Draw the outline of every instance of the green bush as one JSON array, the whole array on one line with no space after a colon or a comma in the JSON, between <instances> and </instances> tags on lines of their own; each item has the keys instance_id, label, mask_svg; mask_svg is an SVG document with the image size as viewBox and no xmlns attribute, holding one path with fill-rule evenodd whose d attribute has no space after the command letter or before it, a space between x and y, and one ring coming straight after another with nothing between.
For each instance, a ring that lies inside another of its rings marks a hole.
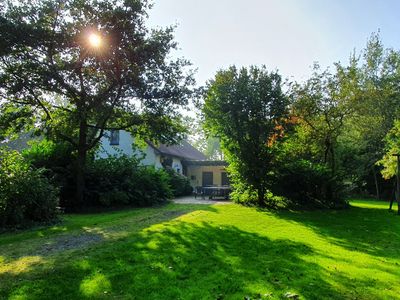
<instances>
[{"instance_id":1,"label":"green bush","mask_svg":"<svg viewBox=\"0 0 400 300\"><path fill-rule=\"evenodd\" d=\"M49 169L55 171L61 168L66 168L71 164L74 159L72 146L68 143L62 142L55 143L55 142L44 139L40 141L33 143L30 148L24 150L22 154L31 164L37 168L44 168Z\"/></svg>"},{"instance_id":2,"label":"green bush","mask_svg":"<svg viewBox=\"0 0 400 300\"><path fill-rule=\"evenodd\" d=\"M58 191L43 174L44 169L35 169L17 152L0 148L0 226L19 226L34 222L38 222L49 221L55 218L57 214L58 198Z\"/></svg>"},{"instance_id":3,"label":"green bush","mask_svg":"<svg viewBox=\"0 0 400 300\"><path fill-rule=\"evenodd\" d=\"M233 189L230 195L230 199L237 203L245 205L251 205L249 206L255 205L255 206L259 205L257 191L249 186L241 182L237 182L232 185ZM269 190L267 190L264 196L265 202L265 206L269 208L274 208L286 206L288 200L284 197L275 195Z\"/></svg>"},{"instance_id":4,"label":"green bush","mask_svg":"<svg viewBox=\"0 0 400 300\"><path fill-rule=\"evenodd\" d=\"M50 178L59 189L60 191L60 206L67 207L72 203L75 196L75 185L73 168L75 159L73 149L69 143L63 142L55 142L44 139L43 140L33 143L30 148L24 150L22 154L26 160L28 160L31 165L37 168L45 168L46 172L45 173L46 177Z\"/></svg>"},{"instance_id":5,"label":"green bush","mask_svg":"<svg viewBox=\"0 0 400 300\"><path fill-rule=\"evenodd\" d=\"M98 159L88 164L86 176L86 187L85 196L86 202L90 205L115 206L122 205L147 206L163 203L172 197L172 193L169 183L169 176L165 171L156 169L152 167L141 166L136 158L130 158L125 155L120 157L111 157L103 159Z\"/></svg>"},{"instance_id":6,"label":"green bush","mask_svg":"<svg viewBox=\"0 0 400 300\"><path fill-rule=\"evenodd\" d=\"M291 206L295 206L303 208L339 208L347 206L343 193L344 188L340 180L336 177L332 175L331 170L323 165L300 159L300 160L289 162L280 166L275 175L275 181L272 187L272 193L283 196L287 198Z\"/></svg>"},{"instance_id":7,"label":"green bush","mask_svg":"<svg viewBox=\"0 0 400 300\"><path fill-rule=\"evenodd\" d=\"M188 180L177 174L166 173L164 170L156 170L152 167L147 167L141 166L138 159L134 157L120 156L122 157L110 157L105 159L89 160L86 173L85 201L85 205L94 206L116 206L123 205L148 206L164 202L173 197L172 190L176 193L183 194L187 191L187 184L191 190ZM46 175L53 180L60 188L60 205L68 209L72 207L74 202L76 182L74 176L74 155L71 146L65 143L56 143L46 140L42 140L23 152L24 157L33 165L38 168L42 167L46 168Z\"/></svg>"},{"instance_id":8,"label":"green bush","mask_svg":"<svg viewBox=\"0 0 400 300\"><path fill-rule=\"evenodd\" d=\"M169 168L170 169L166 169L167 174L168 172L169 180L169 184L175 197L190 195L192 194L193 190L193 189L190 184L190 182L188 178L178 173L174 170Z\"/></svg>"}]
</instances>

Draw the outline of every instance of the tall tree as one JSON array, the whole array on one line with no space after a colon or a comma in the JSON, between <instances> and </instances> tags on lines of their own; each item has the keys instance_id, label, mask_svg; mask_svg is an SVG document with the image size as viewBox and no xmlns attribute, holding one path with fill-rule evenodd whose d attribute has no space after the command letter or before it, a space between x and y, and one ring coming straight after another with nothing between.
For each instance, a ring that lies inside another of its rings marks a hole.
<instances>
[{"instance_id":1,"label":"tall tree","mask_svg":"<svg viewBox=\"0 0 400 300\"><path fill-rule=\"evenodd\" d=\"M352 149L349 153L353 155L353 161L358 161L358 168L352 169L357 171L359 180L364 181L371 177L375 187L377 197L380 198L380 182L382 182L376 162L385 154L385 137L394 124L400 113L400 90L398 82L400 81L400 52L392 49L385 49L381 40L379 34L372 34L367 43L366 47L358 57L352 56L348 67L339 66L337 73L347 79L342 81L342 85L346 86L349 103L353 109L353 113L347 120L345 126L344 135Z\"/></svg>"},{"instance_id":2,"label":"tall tree","mask_svg":"<svg viewBox=\"0 0 400 300\"><path fill-rule=\"evenodd\" d=\"M31 121L30 124L40 125L52 137L69 142L77 151L76 174L77 188L76 193L77 203L82 203L83 199L85 164L88 152L96 146L108 129L127 129L140 134L167 141L182 129L178 121L178 107L186 104L191 94L190 86L194 83L190 71L185 71L188 62L183 59L173 60L169 59L170 51L176 48L172 28L149 30L145 25L148 10L151 5L145 0L57 0L21 0L5 2L0 8L0 103L7 108L7 117L15 121L18 114Z\"/></svg>"},{"instance_id":3,"label":"tall tree","mask_svg":"<svg viewBox=\"0 0 400 300\"><path fill-rule=\"evenodd\" d=\"M203 127L203 121L198 118L200 117L190 117L188 116L184 118L185 128L186 126L188 135L187 137L188 141L196 148L205 154L208 159L217 160L223 160L223 154L220 146L220 142L218 138L210 136L207 136L205 131Z\"/></svg>"},{"instance_id":4,"label":"tall tree","mask_svg":"<svg viewBox=\"0 0 400 300\"><path fill-rule=\"evenodd\" d=\"M342 132L344 125L345 119L350 113L350 108L340 88L340 80L338 76L332 74L327 70L321 71L318 65L315 65L312 77L303 84L295 84L293 88L292 97L291 113L296 118L298 126L298 136L302 136L302 143L305 148L314 147L313 159L323 163L335 174L337 166L337 160L336 153L338 138Z\"/></svg>"},{"instance_id":5,"label":"tall tree","mask_svg":"<svg viewBox=\"0 0 400 300\"><path fill-rule=\"evenodd\" d=\"M281 122L285 115L287 106L287 99L282 91L280 75L275 72L269 73L265 67L257 67L243 68L239 70L235 67L231 67L227 70L218 71L214 79L210 81L206 92L203 110L206 129L214 136L218 137L227 160L230 164L231 174L233 181L244 183L249 188L256 191L259 206L265 206L265 196L269 183L269 174L274 155L273 144L276 139L280 137L281 129Z\"/></svg>"},{"instance_id":6,"label":"tall tree","mask_svg":"<svg viewBox=\"0 0 400 300\"><path fill-rule=\"evenodd\" d=\"M385 139L386 143L385 151L386 151L383 157L378 163L378 164L383 166L382 174L384 178L389 179L395 176L397 172L397 159L396 155L400 153L400 120L397 120L394 126L388 133Z\"/></svg>"}]
</instances>

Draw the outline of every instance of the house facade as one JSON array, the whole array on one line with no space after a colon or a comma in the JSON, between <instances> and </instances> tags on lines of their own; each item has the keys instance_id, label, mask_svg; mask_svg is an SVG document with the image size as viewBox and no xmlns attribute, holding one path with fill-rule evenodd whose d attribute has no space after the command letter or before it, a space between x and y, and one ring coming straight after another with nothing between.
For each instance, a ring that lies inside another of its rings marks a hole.
<instances>
[{"instance_id":1,"label":"house facade","mask_svg":"<svg viewBox=\"0 0 400 300\"><path fill-rule=\"evenodd\" d=\"M227 175L226 168L227 164L223 161L212 161L208 160L196 161L187 160L182 162L186 170L186 175L189 179L193 187L200 186L229 186L229 180Z\"/></svg>"},{"instance_id":2,"label":"house facade","mask_svg":"<svg viewBox=\"0 0 400 300\"><path fill-rule=\"evenodd\" d=\"M154 144L147 140L144 147L135 146L135 140L129 132L122 130L116 131L109 131L100 139L100 147L96 154L96 158L106 158L110 156L118 156L122 155L142 157L141 164L148 166L153 166L156 168L171 168L178 173L187 177L190 181L191 187L218 186L224 186L229 185L229 181L226 170L227 163L223 161L207 160L206 156L187 142L187 140L175 145ZM35 139L40 141L41 137L35 137L28 133L22 135L14 141L6 141L0 142L0 146L6 146L11 149L21 151L29 147L29 142Z\"/></svg>"},{"instance_id":3,"label":"house facade","mask_svg":"<svg viewBox=\"0 0 400 300\"><path fill-rule=\"evenodd\" d=\"M144 147L137 149L134 139L130 133L123 130L107 132L101 140L99 150L97 154L97 158L105 158L111 155L122 155L143 157L141 164L148 166L153 166L156 168L171 168L180 174L188 177L193 188L200 186L218 186L229 185L228 177L225 168L228 165L223 161L215 161L207 160L205 155L191 145L186 140L176 145L166 145L162 144L156 145L147 140Z\"/></svg>"},{"instance_id":4,"label":"house facade","mask_svg":"<svg viewBox=\"0 0 400 300\"><path fill-rule=\"evenodd\" d=\"M134 139L130 133L126 131L122 130L107 132L101 139L99 149L96 155L99 158L106 158L109 156L114 156L127 155L128 157L137 156L139 157L143 155L144 157L141 161L142 164L148 166L153 166L157 168L162 168L161 157L148 143L144 149L136 149L134 145ZM178 165L175 170L179 169Z\"/></svg>"}]
</instances>

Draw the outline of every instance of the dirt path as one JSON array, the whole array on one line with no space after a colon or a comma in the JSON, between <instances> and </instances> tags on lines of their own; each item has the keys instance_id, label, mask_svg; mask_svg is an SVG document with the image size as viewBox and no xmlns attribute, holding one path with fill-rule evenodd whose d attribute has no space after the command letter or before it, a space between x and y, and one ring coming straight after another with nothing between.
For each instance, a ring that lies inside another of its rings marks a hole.
<instances>
[{"instance_id":1,"label":"dirt path","mask_svg":"<svg viewBox=\"0 0 400 300\"><path fill-rule=\"evenodd\" d=\"M45 237L37 237L30 239L27 245L27 241L19 241L6 245L0 246L0 257L7 257L8 261L15 260L27 256L39 256L46 257L66 251L71 250L76 250L94 246L103 242L109 242L121 238L126 237L133 233L137 232L155 223L159 223L173 219L187 212L184 210L168 210L142 215L137 215L130 217L126 217L117 222L113 221L107 222L103 224L91 224L71 231L66 233L57 234Z\"/></svg>"}]
</instances>

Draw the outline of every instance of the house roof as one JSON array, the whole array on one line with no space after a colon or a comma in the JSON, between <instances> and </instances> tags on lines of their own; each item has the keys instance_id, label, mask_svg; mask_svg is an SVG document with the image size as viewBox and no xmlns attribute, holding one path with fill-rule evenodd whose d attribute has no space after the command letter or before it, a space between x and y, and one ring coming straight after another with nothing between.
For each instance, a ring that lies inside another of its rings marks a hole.
<instances>
[{"instance_id":1,"label":"house roof","mask_svg":"<svg viewBox=\"0 0 400 300\"><path fill-rule=\"evenodd\" d=\"M0 147L6 147L12 150L15 150L21 153L24 149L29 148L29 143L33 141L39 141L43 138L39 136L35 136L32 132L27 132L19 134L17 138L11 140L7 139L0 141Z\"/></svg>"},{"instance_id":2,"label":"house roof","mask_svg":"<svg viewBox=\"0 0 400 300\"><path fill-rule=\"evenodd\" d=\"M179 143L180 144L173 145L169 145L161 144L157 146L152 143L148 141L148 144L156 150L162 154L182 158L186 160L200 160L198 161L206 160L206 156L186 141L184 140Z\"/></svg>"}]
</instances>

